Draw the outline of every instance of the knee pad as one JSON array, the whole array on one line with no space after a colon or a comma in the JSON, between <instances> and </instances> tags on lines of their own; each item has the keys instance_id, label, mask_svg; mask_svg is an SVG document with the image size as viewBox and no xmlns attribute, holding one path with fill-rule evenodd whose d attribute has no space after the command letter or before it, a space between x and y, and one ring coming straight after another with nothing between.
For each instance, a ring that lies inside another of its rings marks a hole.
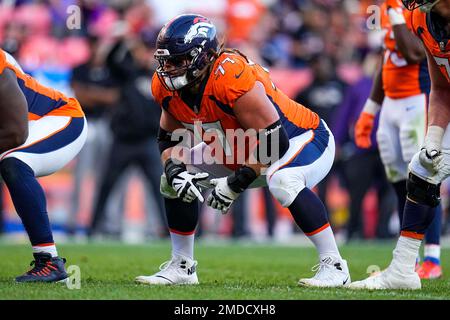
<instances>
[{"instance_id":1,"label":"knee pad","mask_svg":"<svg viewBox=\"0 0 450 320\"><path fill-rule=\"evenodd\" d=\"M407 182L407 198L415 202L433 207L439 206L440 201L440 184L432 184L426 181L414 174L410 172Z\"/></svg>"},{"instance_id":2,"label":"knee pad","mask_svg":"<svg viewBox=\"0 0 450 320\"><path fill-rule=\"evenodd\" d=\"M300 191L304 189L306 185L304 180L296 176L285 174L281 171L274 173L268 181L268 186L271 193L278 202L284 207L289 207L295 199Z\"/></svg>"}]
</instances>

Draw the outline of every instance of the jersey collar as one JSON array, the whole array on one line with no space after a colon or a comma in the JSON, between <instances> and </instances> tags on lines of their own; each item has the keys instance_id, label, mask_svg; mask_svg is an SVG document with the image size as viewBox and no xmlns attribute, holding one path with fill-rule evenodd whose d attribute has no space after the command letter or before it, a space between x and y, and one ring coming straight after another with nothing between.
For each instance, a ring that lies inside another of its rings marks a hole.
<instances>
[{"instance_id":1,"label":"jersey collar","mask_svg":"<svg viewBox=\"0 0 450 320\"><path fill-rule=\"evenodd\" d=\"M426 15L426 21L428 29L433 38L438 42L441 51L445 51L448 42L450 37L450 35L445 31L446 21L438 15L432 12L428 12Z\"/></svg>"}]
</instances>

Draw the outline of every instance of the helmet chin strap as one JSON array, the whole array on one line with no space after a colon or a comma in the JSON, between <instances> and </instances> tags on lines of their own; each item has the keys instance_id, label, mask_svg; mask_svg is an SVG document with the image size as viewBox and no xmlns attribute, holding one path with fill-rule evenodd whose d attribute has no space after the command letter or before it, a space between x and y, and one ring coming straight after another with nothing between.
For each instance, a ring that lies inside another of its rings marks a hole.
<instances>
[{"instance_id":1,"label":"helmet chin strap","mask_svg":"<svg viewBox=\"0 0 450 320\"><path fill-rule=\"evenodd\" d=\"M424 4L424 5L420 7L420 9L422 12L426 12L427 13L431 11L432 9L440 0L437 0L432 3L430 3Z\"/></svg>"}]
</instances>

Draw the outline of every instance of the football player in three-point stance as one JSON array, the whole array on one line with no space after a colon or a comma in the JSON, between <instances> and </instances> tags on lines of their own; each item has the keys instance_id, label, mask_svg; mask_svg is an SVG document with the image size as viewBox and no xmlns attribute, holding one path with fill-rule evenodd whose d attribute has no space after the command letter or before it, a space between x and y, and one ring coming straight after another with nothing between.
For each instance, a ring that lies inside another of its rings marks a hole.
<instances>
[{"instance_id":1,"label":"football player in three-point stance","mask_svg":"<svg viewBox=\"0 0 450 320\"><path fill-rule=\"evenodd\" d=\"M84 114L77 100L69 98L54 90L43 86L30 76L24 73L14 58L0 49L0 173L9 191L16 210L22 221L31 242L34 258L34 267L23 275L16 278L16 282L51 282L63 280L68 276L64 267L65 259L58 257L47 213L45 193L35 177L52 174L60 169L76 156L81 149L86 139L87 126Z\"/></svg>"},{"instance_id":2,"label":"football player in three-point stance","mask_svg":"<svg viewBox=\"0 0 450 320\"><path fill-rule=\"evenodd\" d=\"M323 120L310 110L288 98L270 81L269 72L236 50L224 50L216 37L216 28L207 18L197 15L182 15L173 19L162 28L158 37L155 57L160 64L152 83L152 93L162 108L159 137L161 156L165 169L161 184L172 243L172 259L154 275L137 277L136 282L153 285L198 284L194 256L194 234L198 218L198 199L202 202L201 185L208 179L213 188L207 200L209 206L226 213L238 195L258 181L263 181L280 204L289 209L295 221L315 245L319 255L319 263L315 269L316 273L313 277L299 280L300 285L318 287L338 287L350 283L350 276L346 261L341 257L332 232L324 205L311 189L325 177L333 164L335 148L333 135ZM189 129L203 137L213 129L221 139L226 158L239 159L239 154L246 153L242 162L238 161L210 164L194 164L200 171L189 170L188 163L181 162L172 155L178 140L172 136L180 128ZM229 131L258 130L256 150L246 150L246 144L236 144L228 140ZM279 156L267 162L261 160L264 148Z\"/></svg>"},{"instance_id":3,"label":"football player in three-point stance","mask_svg":"<svg viewBox=\"0 0 450 320\"><path fill-rule=\"evenodd\" d=\"M450 40L450 0L403 0L405 7L412 11L412 25L414 33L422 40L426 51L431 82L431 88L428 115L428 129L421 150L415 154L409 165L409 175L407 185L407 195L400 238L393 252L393 258L388 268L382 272L365 280L352 283L349 288L362 289L421 289L421 281L415 270L415 263L424 234L433 220L435 211L428 209L438 206L440 201L440 182L450 175Z\"/></svg>"},{"instance_id":4,"label":"football player in three-point stance","mask_svg":"<svg viewBox=\"0 0 450 320\"><path fill-rule=\"evenodd\" d=\"M387 176L397 193L399 219L401 226L406 198L406 182L408 175L408 165L415 153L420 150L426 131L427 108L430 83L425 50L419 39L413 34L411 23L412 13L405 8L400 0L387 0L382 6L381 24L386 33L384 40L385 49L382 66L376 76L370 97L367 101L355 127L355 140L357 145L362 148L368 148L376 114L381 110L377 138L378 145ZM441 206L429 210L436 210L435 218L427 231L425 239L424 262L418 269L419 276L426 279L441 277L440 254Z\"/></svg>"}]
</instances>

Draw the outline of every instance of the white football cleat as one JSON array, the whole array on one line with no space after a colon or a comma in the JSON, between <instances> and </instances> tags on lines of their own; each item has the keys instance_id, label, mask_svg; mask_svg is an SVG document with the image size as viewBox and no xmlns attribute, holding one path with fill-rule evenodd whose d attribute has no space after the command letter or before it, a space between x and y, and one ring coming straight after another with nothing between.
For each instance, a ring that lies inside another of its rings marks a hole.
<instances>
[{"instance_id":1,"label":"white football cleat","mask_svg":"<svg viewBox=\"0 0 450 320\"><path fill-rule=\"evenodd\" d=\"M199 283L196 272L197 261L191 259L183 256L173 256L172 260L164 262L160 267L160 271L153 275L149 276L139 276L135 278L135 282L150 285L194 285Z\"/></svg>"},{"instance_id":2,"label":"white football cleat","mask_svg":"<svg viewBox=\"0 0 450 320\"><path fill-rule=\"evenodd\" d=\"M306 278L300 279L298 283L300 286L311 287L340 287L348 285L351 281L350 275L347 264L346 260L333 258L335 257L327 256L329 257L322 258L320 262L312 268L312 271L317 271L314 277L310 278Z\"/></svg>"},{"instance_id":3,"label":"white football cleat","mask_svg":"<svg viewBox=\"0 0 450 320\"><path fill-rule=\"evenodd\" d=\"M419 275L415 272L409 274L396 271L396 269L390 266L385 270L367 278L367 279L360 281L356 281L352 283L347 287L350 289L361 289L374 290L395 289L412 290L416 290L421 289L421 281Z\"/></svg>"}]
</instances>

